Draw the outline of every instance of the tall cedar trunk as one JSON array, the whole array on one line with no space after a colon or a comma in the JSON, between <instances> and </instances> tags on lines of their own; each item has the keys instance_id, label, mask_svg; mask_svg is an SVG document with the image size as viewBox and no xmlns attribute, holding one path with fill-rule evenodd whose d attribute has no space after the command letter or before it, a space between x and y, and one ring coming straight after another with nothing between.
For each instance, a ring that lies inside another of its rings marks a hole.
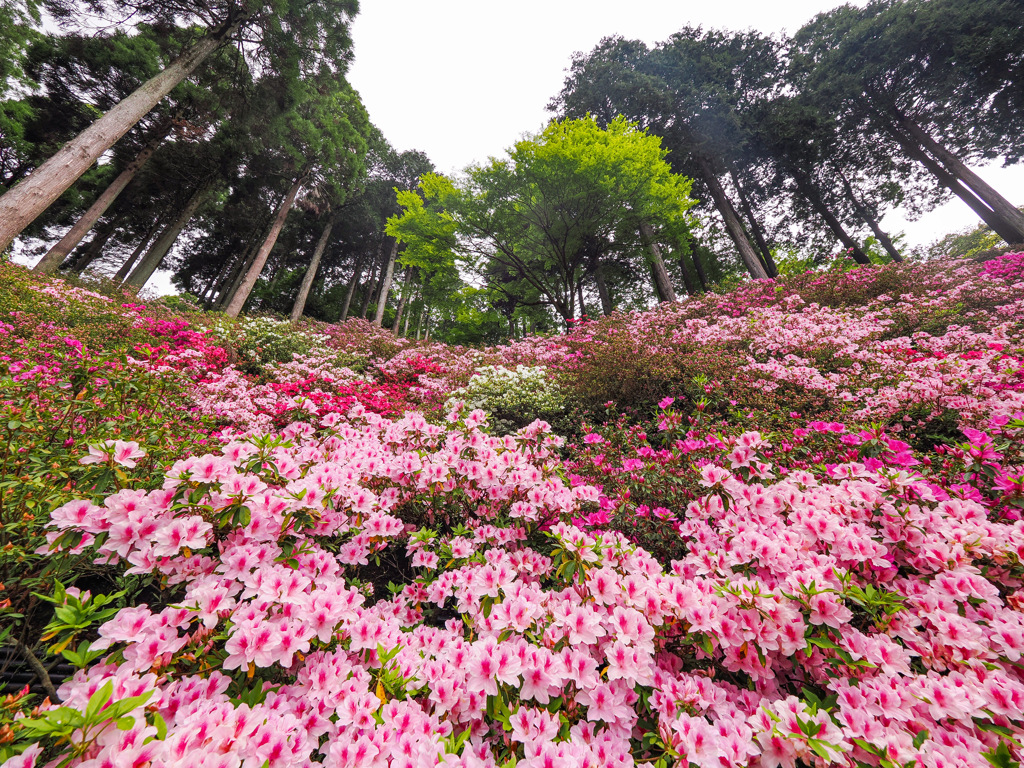
<instances>
[{"instance_id":1,"label":"tall cedar trunk","mask_svg":"<svg viewBox=\"0 0 1024 768\"><path fill-rule=\"evenodd\" d=\"M656 241L653 229L648 222L640 222L640 232L651 254L651 268L656 291L661 302L676 302L676 295L662 257L660 249Z\"/></svg>"},{"instance_id":2,"label":"tall cedar trunk","mask_svg":"<svg viewBox=\"0 0 1024 768\"><path fill-rule=\"evenodd\" d=\"M405 315L405 319L402 334L403 337L408 338L410 320L412 313L412 305L418 300L420 291L418 285L415 291L414 291L412 299L410 303L409 311Z\"/></svg>"},{"instance_id":3,"label":"tall cedar trunk","mask_svg":"<svg viewBox=\"0 0 1024 768\"><path fill-rule=\"evenodd\" d=\"M98 228L88 245L70 259L66 269L80 275L87 268L101 255L104 248L116 230L120 217L115 217Z\"/></svg>"},{"instance_id":4,"label":"tall cedar trunk","mask_svg":"<svg viewBox=\"0 0 1024 768\"><path fill-rule=\"evenodd\" d=\"M124 286L136 292L140 291L159 267L184 228L193 217L198 209L211 193L213 186L211 180L201 184L192 194L177 218L163 230L150 249L125 281Z\"/></svg>"},{"instance_id":5,"label":"tall cedar trunk","mask_svg":"<svg viewBox=\"0 0 1024 768\"><path fill-rule=\"evenodd\" d=\"M203 306L209 309L224 295L225 286L230 285L239 270L239 263L245 261L252 249L251 245L246 244L244 251L240 253L236 251L233 256L226 258L218 274L211 283L203 298Z\"/></svg>"},{"instance_id":6,"label":"tall cedar trunk","mask_svg":"<svg viewBox=\"0 0 1024 768\"><path fill-rule=\"evenodd\" d=\"M21 182L0 197L0 252L4 251L18 234L58 198L116 142L204 60L227 40L244 18L240 18L205 36L157 75L142 85L64 146Z\"/></svg>"},{"instance_id":7,"label":"tall cedar trunk","mask_svg":"<svg viewBox=\"0 0 1024 768\"><path fill-rule=\"evenodd\" d=\"M582 280L577 285L577 293L579 304L579 309L580 317L582 318L586 316L586 311L582 286Z\"/></svg>"},{"instance_id":8,"label":"tall cedar trunk","mask_svg":"<svg viewBox=\"0 0 1024 768\"><path fill-rule=\"evenodd\" d=\"M121 266L115 274L112 279L115 285L120 285L127 276L137 261L145 250L150 241L160 228L167 216L167 210L160 214L140 241L133 252L129 257Z\"/></svg>"},{"instance_id":9,"label":"tall cedar trunk","mask_svg":"<svg viewBox=\"0 0 1024 768\"><path fill-rule=\"evenodd\" d=\"M230 258L225 260L220 268L208 282L198 297L199 301L203 306L207 306L225 280L229 272L233 262Z\"/></svg>"},{"instance_id":10,"label":"tall cedar trunk","mask_svg":"<svg viewBox=\"0 0 1024 768\"><path fill-rule=\"evenodd\" d=\"M277 239L298 193L305 180L303 176L296 178L278 208L272 225L264 241L234 295L225 309L225 313L230 317L237 318L255 285Z\"/></svg>"},{"instance_id":11,"label":"tall cedar trunk","mask_svg":"<svg viewBox=\"0 0 1024 768\"><path fill-rule=\"evenodd\" d=\"M751 276L755 279L766 279L768 275L761 261L749 240L736 211L721 185L709 161L698 154L695 158L700 169L702 178L707 185L716 206L723 218L727 231L737 248L741 258Z\"/></svg>"},{"instance_id":12,"label":"tall cedar trunk","mask_svg":"<svg viewBox=\"0 0 1024 768\"><path fill-rule=\"evenodd\" d=\"M431 320L430 311L428 310L425 320L425 335L424 340L429 343L431 336Z\"/></svg>"},{"instance_id":13,"label":"tall cedar trunk","mask_svg":"<svg viewBox=\"0 0 1024 768\"><path fill-rule=\"evenodd\" d=\"M758 219L754 214L752 207L734 169L730 168L730 176L737 191L742 209L750 226L750 230L759 251L768 276L772 278L777 277L778 270Z\"/></svg>"},{"instance_id":14,"label":"tall cedar trunk","mask_svg":"<svg viewBox=\"0 0 1024 768\"><path fill-rule=\"evenodd\" d=\"M424 301L421 306L416 329L416 340L419 341L421 337L421 332L426 311L426 302Z\"/></svg>"},{"instance_id":15,"label":"tall cedar trunk","mask_svg":"<svg viewBox=\"0 0 1024 768\"><path fill-rule=\"evenodd\" d=\"M691 256L692 260L701 288L701 292L707 292L709 285L710 284L705 271L704 266L700 258L700 254L695 252ZM682 253L680 256L681 268L685 269L685 268L681 261L686 257Z\"/></svg>"},{"instance_id":16,"label":"tall cedar trunk","mask_svg":"<svg viewBox=\"0 0 1024 768\"><path fill-rule=\"evenodd\" d=\"M330 237L335 221L333 214L329 219L315 247L311 261L308 266L292 309L290 319L292 323L296 323L301 317L318 269L322 256Z\"/></svg>"},{"instance_id":17,"label":"tall cedar trunk","mask_svg":"<svg viewBox=\"0 0 1024 768\"><path fill-rule=\"evenodd\" d=\"M903 258L896 249L890 237L881 228L878 222L870 212L865 204L859 199L845 174L839 169L838 174L842 182L847 195L862 220L869 226L876 238L889 255L893 262L902 262Z\"/></svg>"},{"instance_id":18,"label":"tall cedar trunk","mask_svg":"<svg viewBox=\"0 0 1024 768\"><path fill-rule=\"evenodd\" d=\"M222 291L212 306L215 310L222 311L231 301L237 292L247 272L255 260L258 250L258 245L254 241L247 249L244 256L238 260L233 268L227 289ZM259 244L265 239L265 235L260 235Z\"/></svg>"},{"instance_id":19,"label":"tall cedar trunk","mask_svg":"<svg viewBox=\"0 0 1024 768\"><path fill-rule=\"evenodd\" d=\"M1006 242L1024 242L1024 214L968 167L953 153L934 139L915 122L898 112L898 124L907 135L940 161L950 173L967 187L1002 219L1003 219L1018 237L1014 240Z\"/></svg>"},{"instance_id":20,"label":"tall cedar trunk","mask_svg":"<svg viewBox=\"0 0 1024 768\"><path fill-rule=\"evenodd\" d=\"M411 267L407 267L405 273L401 290L399 303L397 308L395 320L393 324L392 331L395 336L398 336L402 317L407 303L410 290L411 279L413 271Z\"/></svg>"},{"instance_id":21,"label":"tall cedar trunk","mask_svg":"<svg viewBox=\"0 0 1024 768\"><path fill-rule=\"evenodd\" d=\"M33 271L42 274L51 274L57 269L71 251L75 249L82 240L142 167L146 164L166 135L166 130L161 130L136 156L122 171L85 212L66 234L54 245L34 267Z\"/></svg>"},{"instance_id":22,"label":"tall cedar trunk","mask_svg":"<svg viewBox=\"0 0 1024 768\"><path fill-rule=\"evenodd\" d=\"M916 143L890 126L890 133L911 158L921 163L936 179L940 184L948 189L965 203L998 235L1008 243L1018 242L1022 234L997 214L958 179Z\"/></svg>"},{"instance_id":23,"label":"tall cedar trunk","mask_svg":"<svg viewBox=\"0 0 1024 768\"><path fill-rule=\"evenodd\" d=\"M612 314L614 310L614 306L610 292L605 277L603 264L599 263L595 266L594 275L602 307L602 311L605 316Z\"/></svg>"},{"instance_id":24,"label":"tall cedar trunk","mask_svg":"<svg viewBox=\"0 0 1024 768\"><path fill-rule=\"evenodd\" d=\"M354 269L354 273L344 300L339 320L340 323L344 323L348 316L350 305L361 276L364 258L364 254L360 253L356 261Z\"/></svg>"},{"instance_id":25,"label":"tall cedar trunk","mask_svg":"<svg viewBox=\"0 0 1024 768\"><path fill-rule=\"evenodd\" d=\"M394 270L397 254L399 242L396 238L389 253L388 260L381 287L373 324L378 327L382 327L383 316L386 308L388 297L393 280Z\"/></svg>"},{"instance_id":26,"label":"tall cedar trunk","mask_svg":"<svg viewBox=\"0 0 1024 768\"><path fill-rule=\"evenodd\" d=\"M685 258L685 254L681 253L678 261L685 289L688 295L693 296L697 295L698 291L696 286L686 264Z\"/></svg>"},{"instance_id":27,"label":"tall cedar trunk","mask_svg":"<svg viewBox=\"0 0 1024 768\"><path fill-rule=\"evenodd\" d=\"M371 261L370 270L368 274L368 281L360 308L359 317L363 318L367 317L370 304L376 288L378 269L381 264L384 239L379 242L375 258Z\"/></svg>"},{"instance_id":28,"label":"tall cedar trunk","mask_svg":"<svg viewBox=\"0 0 1024 768\"><path fill-rule=\"evenodd\" d=\"M792 173L801 193L822 218L833 233L848 250L858 264L871 264L869 258L846 231L842 224L825 203L817 189L803 172L797 170Z\"/></svg>"}]
</instances>

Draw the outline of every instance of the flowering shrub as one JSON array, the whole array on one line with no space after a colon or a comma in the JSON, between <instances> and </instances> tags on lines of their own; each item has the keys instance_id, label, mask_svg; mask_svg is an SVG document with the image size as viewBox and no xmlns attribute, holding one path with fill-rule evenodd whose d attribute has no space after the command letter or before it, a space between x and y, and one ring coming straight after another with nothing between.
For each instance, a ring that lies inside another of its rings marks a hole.
<instances>
[{"instance_id":1,"label":"flowering shrub","mask_svg":"<svg viewBox=\"0 0 1024 768\"><path fill-rule=\"evenodd\" d=\"M514 370L501 366L483 366L478 368L467 384L451 393L448 407L462 401L468 409L480 409L490 414L490 424L500 432L509 432L537 419L551 420L565 409L565 397L558 384L549 378L543 366L528 366L519 365Z\"/></svg>"},{"instance_id":2,"label":"flowering shrub","mask_svg":"<svg viewBox=\"0 0 1024 768\"><path fill-rule=\"evenodd\" d=\"M408 350L352 323L325 333L330 348L351 354L361 338L379 338L361 373L315 353L262 364L260 380L216 357L218 334L144 320L144 310L126 309L149 340L121 369L174 382L182 406L220 419L217 443L163 454L105 418L66 454L85 480L47 492L51 553L123 575L113 590L53 583L54 618L41 632L78 672L43 703L22 693L0 704L0 756L14 766L500 766L879 766L1013 766L1024 754L1024 596L1024 394L1021 284L1011 255L987 264L899 265L744 284L732 293L586 323L562 337L526 340L472 354L434 344ZM568 445L540 420L500 437L483 409L420 414L410 404L443 402L485 366L497 379L528 370L534 390L552 381L567 408L589 409L591 419ZM97 353L70 343L87 365ZM19 357L11 380L29 368Z\"/></svg>"}]
</instances>

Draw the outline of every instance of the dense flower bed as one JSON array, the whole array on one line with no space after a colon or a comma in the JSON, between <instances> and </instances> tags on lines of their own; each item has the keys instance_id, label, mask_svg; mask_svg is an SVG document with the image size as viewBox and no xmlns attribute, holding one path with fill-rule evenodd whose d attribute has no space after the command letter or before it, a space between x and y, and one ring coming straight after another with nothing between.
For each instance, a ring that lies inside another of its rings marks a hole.
<instances>
[{"instance_id":1,"label":"dense flower bed","mask_svg":"<svg viewBox=\"0 0 1024 768\"><path fill-rule=\"evenodd\" d=\"M49 558L73 558L119 576L124 608L99 593L55 583L50 600L59 606L45 636L80 671L43 705L22 695L1 704L0 746L14 766L380 766L786 766L1010 766L1020 759L1024 722L1024 520L1024 335L1020 254L979 265L910 265L751 283L732 293L585 324L567 335L470 353L436 344L403 350L367 330L368 350L358 360L361 328L327 329L329 355L262 361L258 376L233 367L228 339L127 307L140 338L118 368L174 383L174 403L212 416L205 445L164 450L104 417L66 448L83 474L49 501ZM442 407L443 398L485 366L544 366L571 410L588 419L565 441L540 420L506 437L491 433L486 411ZM41 393L67 380L46 357ZM11 355L11 382L28 365Z\"/></svg>"}]
</instances>

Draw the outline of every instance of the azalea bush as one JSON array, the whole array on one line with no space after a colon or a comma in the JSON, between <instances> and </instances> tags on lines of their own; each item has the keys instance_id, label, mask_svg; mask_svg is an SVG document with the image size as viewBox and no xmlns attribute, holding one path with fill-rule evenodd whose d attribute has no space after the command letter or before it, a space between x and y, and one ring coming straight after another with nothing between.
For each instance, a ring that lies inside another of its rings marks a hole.
<instances>
[{"instance_id":1,"label":"azalea bush","mask_svg":"<svg viewBox=\"0 0 1024 768\"><path fill-rule=\"evenodd\" d=\"M527 366L519 365L512 369L501 366L482 366L477 368L467 384L451 393L448 406L460 401L470 410L481 409L489 414L491 425L500 432L507 433L538 419L553 421L562 414L566 406L566 399L558 384L549 377L544 366Z\"/></svg>"},{"instance_id":2,"label":"azalea bush","mask_svg":"<svg viewBox=\"0 0 1024 768\"><path fill-rule=\"evenodd\" d=\"M38 591L55 610L35 631L57 656L79 669L48 700L22 692L0 701L0 756L13 766L1014 766L1022 757L1024 678L1024 285L1012 254L985 264L907 264L747 283L729 293L582 324L564 337L534 338L473 353L432 343L414 348L364 324L318 329L329 348L360 362L318 355L262 360L258 379L195 319L158 317L143 307L117 307L144 338L109 371L97 346L64 344L88 376L133 380L52 463L43 432L17 460L65 468L46 481L32 557L80 564ZM29 364L25 336L11 332L6 392L32 387L39 402L56 402L64 380L79 381L47 340ZM128 409L135 399L180 429L209 417L209 435L178 443L142 440ZM544 420L501 435L500 408L557 401L586 422L554 431ZM499 387L490 409L443 406L479 369L501 380L505 370L533 384ZM102 569L107 581L71 583L79 570ZM149 400L145 382L167 382L166 394Z\"/></svg>"}]
</instances>

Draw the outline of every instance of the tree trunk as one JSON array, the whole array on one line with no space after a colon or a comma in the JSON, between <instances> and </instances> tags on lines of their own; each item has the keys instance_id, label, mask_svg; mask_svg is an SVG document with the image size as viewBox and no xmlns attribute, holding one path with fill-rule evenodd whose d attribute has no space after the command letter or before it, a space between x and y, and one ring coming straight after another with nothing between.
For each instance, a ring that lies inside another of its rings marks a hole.
<instances>
[{"instance_id":1,"label":"tree trunk","mask_svg":"<svg viewBox=\"0 0 1024 768\"><path fill-rule=\"evenodd\" d=\"M128 259L124 262L115 274L112 279L115 285L120 285L125 279L135 264L142 254L152 238L160 228L166 218L167 213L165 209L156 220L137 245L135 249Z\"/></svg>"},{"instance_id":2,"label":"tree trunk","mask_svg":"<svg viewBox=\"0 0 1024 768\"><path fill-rule=\"evenodd\" d=\"M950 173L968 188L1000 218L1005 221L1012 234L1016 234L1016 239L1012 241L1004 237L1008 242L1024 242L1024 214L968 167L957 156L935 140L915 122L897 112L897 124L916 142L940 161Z\"/></svg>"},{"instance_id":3,"label":"tree trunk","mask_svg":"<svg viewBox=\"0 0 1024 768\"><path fill-rule=\"evenodd\" d=\"M408 313L406 311L402 336L408 339L410 319L412 314L412 305L419 297L419 287L417 287L413 294L412 300L411 300Z\"/></svg>"},{"instance_id":4,"label":"tree trunk","mask_svg":"<svg viewBox=\"0 0 1024 768\"><path fill-rule=\"evenodd\" d=\"M315 247L311 261L307 269L291 312L290 320L294 324L301 318L306 302L314 281L322 256L330 237L335 221L333 214L329 219Z\"/></svg>"},{"instance_id":5,"label":"tree trunk","mask_svg":"<svg viewBox=\"0 0 1024 768\"><path fill-rule=\"evenodd\" d=\"M734 169L730 168L730 176L737 191L742 209L750 225L750 229L761 256L763 264L769 277L774 278L778 276L778 270L757 217L754 215L752 207Z\"/></svg>"},{"instance_id":6,"label":"tree trunk","mask_svg":"<svg viewBox=\"0 0 1024 768\"><path fill-rule=\"evenodd\" d=\"M876 238L889 255L893 262L899 263L904 260L896 249L890 237L880 227L879 223L871 214L867 207L857 196L851 184L840 168L838 174L842 182L847 195L863 221L869 226Z\"/></svg>"},{"instance_id":7,"label":"tree trunk","mask_svg":"<svg viewBox=\"0 0 1024 768\"><path fill-rule=\"evenodd\" d=\"M272 225L264 241L234 295L225 309L225 313L230 317L237 318L245 304L258 279L278 237L298 193L305 180L305 176L296 178L278 208Z\"/></svg>"},{"instance_id":8,"label":"tree trunk","mask_svg":"<svg viewBox=\"0 0 1024 768\"><path fill-rule=\"evenodd\" d=\"M599 263L595 266L594 275L601 303L603 315L607 316L613 313L614 309L614 305L612 299L605 277L603 264Z\"/></svg>"},{"instance_id":9,"label":"tree trunk","mask_svg":"<svg viewBox=\"0 0 1024 768\"><path fill-rule=\"evenodd\" d=\"M997 214L975 194L918 144L912 141L894 128L889 127L890 133L911 158L921 163L936 179L940 184L948 189L965 203L998 235L1008 243L1020 242L1022 234Z\"/></svg>"},{"instance_id":10,"label":"tree trunk","mask_svg":"<svg viewBox=\"0 0 1024 768\"><path fill-rule=\"evenodd\" d=\"M382 266L382 254L384 239L382 238L378 245L376 256L371 262L365 294L360 307L359 316L363 318L367 317L370 304L376 288L377 280L377 272L378 266Z\"/></svg>"},{"instance_id":11,"label":"tree trunk","mask_svg":"<svg viewBox=\"0 0 1024 768\"><path fill-rule=\"evenodd\" d=\"M103 249L116 230L119 217L115 217L96 230L95 234L87 246L76 255L72 256L67 265L68 271L80 274L94 262L102 253Z\"/></svg>"},{"instance_id":12,"label":"tree trunk","mask_svg":"<svg viewBox=\"0 0 1024 768\"><path fill-rule=\"evenodd\" d=\"M431 320L430 313L428 310L425 320L425 336L424 340L429 343L431 335Z\"/></svg>"},{"instance_id":13,"label":"tree trunk","mask_svg":"<svg viewBox=\"0 0 1024 768\"><path fill-rule=\"evenodd\" d=\"M723 218L727 231L737 248L741 258L752 278L757 279L766 279L768 275L761 261L749 240L736 211L721 185L708 160L698 154L696 158L703 179L707 185L716 206Z\"/></svg>"},{"instance_id":14,"label":"tree trunk","mask_svg":"<svg viewBox=\"0 0 1024 768\"><path fill-rule=\"evenodd\" d=\"M700 259L700 253L694 252L691 257L700 286L702 292L707 292L710 284L705 271L704 266ZM683 262L685 255L680 253L680 263L681 269L685 270L685 266Z\"/></svg>"},{"instance_id":15,"label":"tree trunk","mask_svg":"<svg viewBox=\"0 0 1024 768\"><path fill-rule=\"evenodd\" d=\"M381 327L390 289L392 284L399 242L396 238L392 246L389 256L381 287L376 310L373 322L377 327Z\"/></svg>"},{"instance_id":16,"label":"tree trunk","mask_svg":"<svg viewBox=\"0 0 1024 768\"><path fill-rule=\"evenodd\" d=\"M422 328L426 310L426 302L421 303L421 309L419 315L416 331L416 340L419 341L421 337L421 330Z\"/></svg>"},{"instance_id":17,"label":"tree trunk","mask_svg":"<svg viewBox=\"0 0 1024 768\"><path fill-rule=\"evenodd\" d=\"M137 155L99 196L72 227L44 256L33 268L34 272L42 274L52 274L81 241L154 153L166 135L166 131L162 129Z\"/></svg>"},{"instance_id":18,"label":"tree trunk","mask_svg":"<svg viewBox=\"0 0 1024 768\"><path fill-rule=\"evenodd\" d=\"M660 249L656 242L653 229L648 222L640 222L640 232L651 254L651 268L656 291L661 302L676 302L676 295L662 257Z\"/></svg>"},{"instance_id":19,"label":"tree trunk","mask_svg":"<svg viewBox=\"0 0 1024 768\"><path fill-rule=\"evenodd\" d=\"M21 182L0 197L0 252L5 251L16 236L74 183L92 164L185 78L191 74L202 61L221 46L237 28L240 18L205 36L157 75L142 85L69 142Z\"/></svg>"},{"instance_id":20,"label":"tree trunk","mask_svg":"<svg viewBox=\"0 0 1024 768\"><path fill-rule=\"evenodd\" d=\"M218 311L223 311L233 298L237 292L245 275L254 262L258 249L255 241L246 250L244 255L234 265L229 279L227 282L228 288L220 292L216 300L212 303L211 308ZM257 242L262 242L266 235L261 235Z\"/></svg>"},{"instance_id":21,"label":"tree trunk","mask_svg":"<svg viewBox=\"0 0 1024 768\"><path fill-rule=\"evenodd\" d=\"M356 261L354 269L354 273L344 300L339 320L340 324L346 321L353 296L358 285L362 270L362 265L364 258L364 254L360 253Z\"/></svg>"},{"instance_id":22,"label":"tree trunk","mask_svg":"<svg viewBox=\"0 0 1024 768\"><path fill-rule=\"evenodd\" d=\"M124 286L135 292L141 291L152 275L156 271L182 231L214 188L211 180L201 184L193 193L177 218L163 230L150 249L125 281Z\"/></svg>"},{"instance_id":23,"label":"tree trunk","mask_svg":"<svg viewBox=\"0 0 1024 768\"><path fill-rule=\"evenodd\" d=\"M794 170L793 175L799 190L826 223L829 228L848 250L857 263L866 265L871 263L869 258L846 231L839 220L828 207L813 184L802 171Z\"/></svg>"},{"instance_id":24,"label":"tree trunk","mask_svg":"<svg viewBox=\"0 0 1024 768\"><path fill-rule=\"evenodd\" d=\"M401 321L408 299L410 288L412 273L412 268L407 266L400 295L400 299L392 329L393 334L397 337L399 333Z\"/></svg>"},{"instance_id":25,"label":"tree trunk","mask_svg":"<svg viewBox=\"0 0 1024 768\"><path fill-rule=\"evenodd\" d=\"M693 296L697 295L698 291L692 276L687 268L684 254L680 252L679 261L678 261L685 289L689 296Z\"/></svg>"}]
</instances>

